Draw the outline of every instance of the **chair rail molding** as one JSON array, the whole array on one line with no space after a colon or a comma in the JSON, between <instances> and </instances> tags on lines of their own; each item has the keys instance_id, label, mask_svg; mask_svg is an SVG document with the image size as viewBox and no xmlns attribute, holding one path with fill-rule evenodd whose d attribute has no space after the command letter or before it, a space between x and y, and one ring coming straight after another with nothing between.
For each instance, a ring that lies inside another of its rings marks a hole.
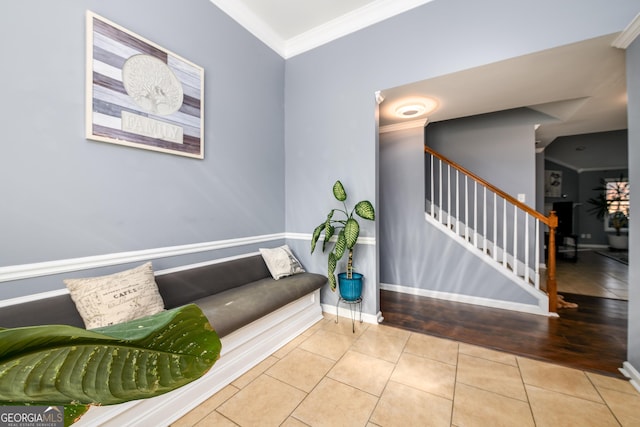
<instances>
[{"instance_id":1,"label":"chair rail molding","mask_svg":"<svg viewBox=\"0 0 640 427\"><path fill-rule=\"evenodd\" d=\"M199 243L116 253L51 261L0 267L0 283L10 281L70 272L115 265L161 258L185 255L194 253L211 251L259 243L283 239L285 238L285 233L275 233L277 234L260 235Z\"/></svg>"}]
</instances>

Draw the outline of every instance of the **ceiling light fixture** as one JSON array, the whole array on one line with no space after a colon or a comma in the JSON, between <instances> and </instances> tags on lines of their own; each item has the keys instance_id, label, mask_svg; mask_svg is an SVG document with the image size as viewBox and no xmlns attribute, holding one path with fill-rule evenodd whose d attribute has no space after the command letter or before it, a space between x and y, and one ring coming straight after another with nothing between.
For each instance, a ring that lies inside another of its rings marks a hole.
<instances>
[{"instance_id":1,"label":"ceiling light fixture","mask_svg":"<svg viewBox=\"0 0 640 427\"><path fill-rule=\"evenodd\" d=\"M395 109L395 116L402 118L412 118L420 116L431 113L437 108L438 104L436 101L430 98L419 98L412 101L408 103L404 103Z\"/></svg>"},{"instance_id":2,"label":"ceiling light fixture","mask_svg":"<svg viewBox=\"0 0 640 427\"><path fill-rule=\"evenodd\" d=\"M418 116L422 114L426 111L426 107L422 104L410 104L412 105L407 105L396 108L396 114L400 117L407 118L414 117Z\"/></svg>"}]
</instances>

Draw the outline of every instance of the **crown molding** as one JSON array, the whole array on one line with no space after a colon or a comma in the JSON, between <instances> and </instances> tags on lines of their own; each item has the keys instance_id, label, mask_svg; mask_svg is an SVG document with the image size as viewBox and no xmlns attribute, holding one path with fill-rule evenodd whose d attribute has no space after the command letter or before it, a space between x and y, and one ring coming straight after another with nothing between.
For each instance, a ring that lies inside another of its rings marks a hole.
<instances>
[{"instance_id":1,"label":"crown molding","mask_svg":"<svg viewBox=\"0 0 640 427\"><path fill-rule=\"evenodd\" d=\"M364 28L432 1L434 0L378 0L335 19L315 28L290 39L286 41L285 59L295 56L317 47Z\"/></svg>"},{"instance_id":2,"label":"crown molding","mask_svg":"<svg viewBox=\"0 0 640 427\"><path fill-rule=\"evenodd\" d=\"M209 0L216 6L285 59L292 57L389 18L427 3L434 0L378 0L292 38L287 40L283 39L251 10L240 1L234 0Z\"/></svg>"},{"instance_id":3,"label":"crown molding","mask_svg":"<svg viewBox=\"0 0 640 427\"><path fill-rule=\"evenodd\" d=\"M429 119L421 119L399 123L388 125L382 126L378 129L380 134L385 133L398 131L417 128L421 127L425 127Z\"/></svg>"},{"instance_id":4,"label":"crown molding","mask_svg":"<svg viewBox=\"0 0 640 427\"><path fill-rule=\"evenodd\" d=\"M267 25L251 10L244 5L241 1L233 0L209 0L216 6L261 41L281 56L285 58L286 46L286 42L279 36Z\"/></svg>"},{"instance_id":5,"label":"crown molding","mask_svg":"<svg viewBox=\"0 0 640 427\"><path fill-rule=\"evenodd\" d=\"M622 49L627 49L631 44L640 34L640 12L631 22L620 34L613 42L611 46Z\"/></svg>"},{"instance_id":6,"label":"crown molding","mask_svg":"<svg viewBox=\"0 0 640 427\"><path fill-rule=\"evenodd\" d=\"M618 165L597 167L581 168L577 167L566 162L547 156L545 159L554 163L560 166L562 166L572 170L579 174L585 172L593 172L613 170L628 169L628 165Z\"/></svg>"}]
</instances>

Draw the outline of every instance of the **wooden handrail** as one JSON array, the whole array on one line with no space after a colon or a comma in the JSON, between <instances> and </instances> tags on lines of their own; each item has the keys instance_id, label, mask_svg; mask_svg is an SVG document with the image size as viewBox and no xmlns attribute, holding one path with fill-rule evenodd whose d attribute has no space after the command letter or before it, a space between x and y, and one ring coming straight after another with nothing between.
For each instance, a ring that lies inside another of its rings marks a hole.
<instances>
[{"instance_id":1,"label":"wooden handrail","mask_svg":"<svg viewBox=\"0 0 640 427\"><path fill-rule=\"evenodd\" d=\"M445 157L444 156L425 145L424 147L424 151L459 170L477 182L486 187L510 203L516 206L550 227L549 218L538 212L527 205L519 201L515 198L481 178L462 166Z\"/></svg>"},{"instance_id":2,"label":"wooden handrail","mask_svg":"<svg viewBox=\"0 0 640 427\"><path fill-rule=\"evenodd\" d=\"M508 202L524 211L549 227L549 235L547 253L548 253L547 268L547 291L549 303L549 312L553 313L557 312L557 293L556 270L556 252L555 231L558 225L558 219L555 211L551 211L549 217L547 217L498 188L486 181L467 169L437 152L425 145L424 151L456 169L504 199Z\"/></svg>"}]
</instances>

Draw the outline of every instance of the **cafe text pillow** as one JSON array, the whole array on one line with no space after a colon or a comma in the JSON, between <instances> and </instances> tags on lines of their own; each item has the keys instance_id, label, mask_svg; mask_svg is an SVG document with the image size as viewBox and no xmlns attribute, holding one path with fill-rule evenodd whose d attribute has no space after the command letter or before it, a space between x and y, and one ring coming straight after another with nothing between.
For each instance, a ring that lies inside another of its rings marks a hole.
<instances>
[{"instance_id":1,"label":"cafe text pillow","mask_svg":"<svg viewBox=\"0 0 640 427\"><path fill-rule=\"evenodd\" d=\"M78 311L83 319L87 329L91 329L124 322L160 312L164 310L164 304L155 281L151 261L138 267L111 275L90 278L72 279L66 279L64 282Z\"/></svg>"},{"instance_id":2,"label":"cafe text pillow","mask_svg":"<svg viewBox=\"0 0 640 427\"><path fill-rule=\"evenodd\" d=\"M280 278L291 275L304 272L305 271L299 261L295 257L288 246L288 244L280 247L270 249L260 248L259 250L273 278L277 280Z\"/></svg>"}]
</instances>

